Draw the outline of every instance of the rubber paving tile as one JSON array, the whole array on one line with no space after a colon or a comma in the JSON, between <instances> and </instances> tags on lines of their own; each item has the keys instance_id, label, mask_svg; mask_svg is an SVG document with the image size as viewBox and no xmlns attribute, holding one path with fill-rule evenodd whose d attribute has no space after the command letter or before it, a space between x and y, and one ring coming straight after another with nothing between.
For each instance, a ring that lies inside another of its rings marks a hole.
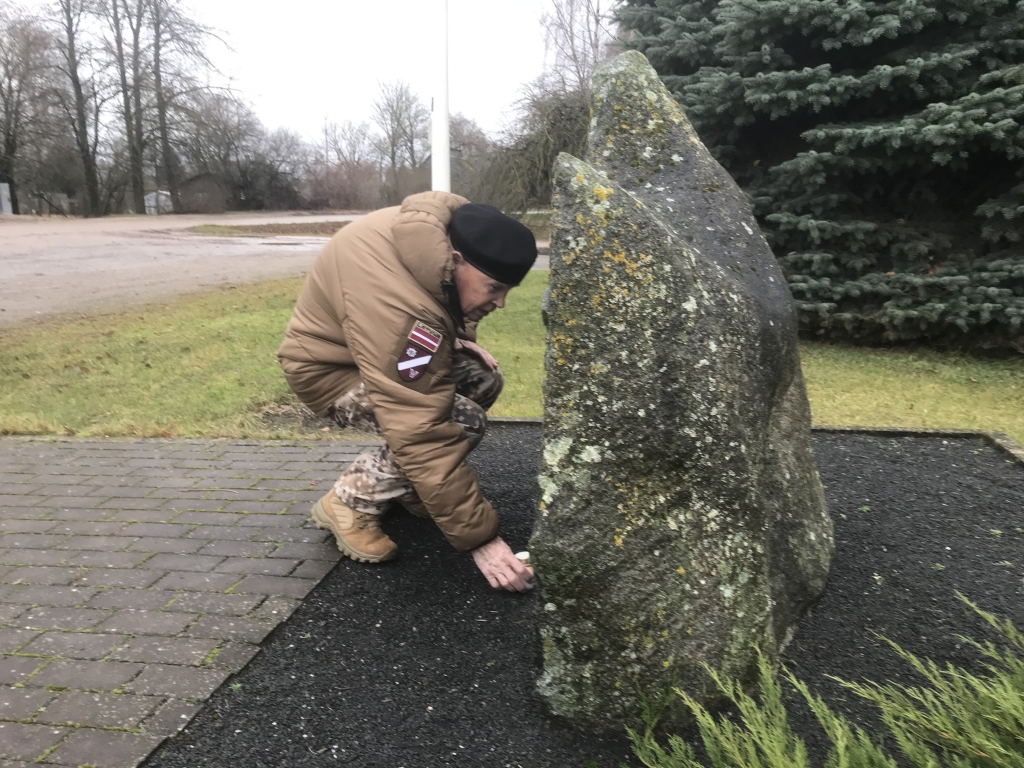
<instances>
[{"instance_id":1,"label":"rubber paving tile","mask_svg":"<svg viewBox=\"0 0 1024 768\"><path fill-rule=\"evenodd\" d=\"M385 525L403 552L396 562L373 568L344 560L305 600L288 622L275 629L251 665L217 692L192 723L149 758L147 768L301 766L552 768L634 765L624 735L580 733L548 718L533 688L540 666L534 621L539 595L518 596L490 590L468 555L454 552L430 522L397 513ZM873 710L826 676L914 682L909 669L872 631L883 633L912 652L981 670L977 657L956 635L988 637L981 622L956 598L957 591L1024 628L1024 468L979 440L830 434L815 437L819 468L836 526L837 549L827 593L803 623L786 653L786 663L839 711L875 730ZM503 516L503 534L515 550L526 547L532 516L541 430L533 425L495 425L473 457L485 492ZM813 764L823 763L825 746L819 729L798 702L790 702L791 722L808 741Z\"/></svg>"}]
</instances>

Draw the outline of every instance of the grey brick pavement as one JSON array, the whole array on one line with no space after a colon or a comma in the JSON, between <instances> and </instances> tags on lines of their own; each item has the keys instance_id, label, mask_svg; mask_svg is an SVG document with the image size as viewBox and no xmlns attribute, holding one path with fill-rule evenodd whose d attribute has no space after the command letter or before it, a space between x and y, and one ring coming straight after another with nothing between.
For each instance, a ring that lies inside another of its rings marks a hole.
<instances>
[{"instance_id":1,"label":"grey brick pavement","mask_svg":"<svg viewBox=\"0 0 1024 768\"><path fill-rule=\"evenodd\" d=\"M327 534L306 523L310 502L327 492L339 470L367 444L351 442L220 441L0 438L0 766L38 764L107 768L135 767L164 739L183 728L215 689L252 659L262 641L333 567L340 555Z\"/></svg>"}]
</instances>

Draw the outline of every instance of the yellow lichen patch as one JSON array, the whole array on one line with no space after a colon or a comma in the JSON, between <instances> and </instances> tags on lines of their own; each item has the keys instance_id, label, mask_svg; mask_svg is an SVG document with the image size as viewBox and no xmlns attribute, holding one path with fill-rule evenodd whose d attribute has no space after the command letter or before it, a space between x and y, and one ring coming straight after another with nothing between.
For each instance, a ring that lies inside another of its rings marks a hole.
<instances>
[{"instance_id":1,"label":"yellow lichen patch","mask_svg":"<svg viewBox=\"0 0 1024 768\"><path fill-rule=\"evenodd\" d=\"M604 201L613 193L613 189L607 187L599 186L594 186L594 194L600 201Z\"/></svg>"},{"instance_id":2,"label":"yellow lichen patch","mask_svg":"<svg viewBox=\"0 0 1024 768\"><path fill-rule=\"evenodd\" d=\"M685 575L686 571L684 567L681 566L677 568L676 572L681 575Z\"/></svg>"},{"instance_id":3,"label":"yellow lichen patch","mask_svg":"<svg viewBox=\"0 0 1024 768\"><path fill-rule=\"evenodd\" d=\"M620 536L616 535L615 537L614 535L614 543L616 547L621 548L623 547L623 538Z\"/></svg>"},{"instance_id":4,"label":"yellow lichen patch","mask_svg":"<svg viewBox=\"0 0 1024 768\"><path fill-rule=\"evenodd\" d=\"M584 179L583 175L581 174L577 174L576 177L576 182L579 183L583 183Z\"/></svg>"}]
</instances>

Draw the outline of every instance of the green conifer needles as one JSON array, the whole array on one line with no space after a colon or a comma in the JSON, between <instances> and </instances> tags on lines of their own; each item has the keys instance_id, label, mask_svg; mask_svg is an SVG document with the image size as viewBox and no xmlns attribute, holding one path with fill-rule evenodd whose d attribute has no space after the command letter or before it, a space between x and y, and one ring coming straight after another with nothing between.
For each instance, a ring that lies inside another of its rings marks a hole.
<instances>
[{"instance_id":1,"label":"green conifer needles","mask_svg":"<svg viewBox=\"0 0 1024 768\"><path fill-rule=\"evenodd\" d=\"M963 600L1002 636L1006 647L961 638L980 652L986 662L984 675L976 676L963 669L920 659L890 641L886 641L926 681L924 687L839 681L846 687L875 704L907 763L917 768L1015 768L1024 767L1024 659L1024 636L1007 621L1002 621ZM810 764L803 741L789 728L781 687L768 660L761 655L759 675L760 693L756 700L736 682L708 671L734 713L729 716L714 715L682 691L676 691L694 715L707 760L697 760L694 749L677 735L669 737L667 750L653 736L657 718L652 717L644 734L629 731L635 755L649 768L809 768ZM784 669L783 679L805 700L829 738L831 747L823 768L896 768L896 764L866 733L835 713L801 681Z\"/></svg>"},{"instance_id":2,"label":"green conifer needles","mask_svg":"<svg viewBox=\"0 0 1024 768\"><path fill-rule=\"evenodd\" d=\"M763 229L786 270L806 335L874 343L907 341L946 345L1024 350L1024 4L1006 0L932 0L877 2L846 0L627 0L619 12L634 46L643 51L681 101L701 137L752 198Z\"/></svg>"}]
</instances>

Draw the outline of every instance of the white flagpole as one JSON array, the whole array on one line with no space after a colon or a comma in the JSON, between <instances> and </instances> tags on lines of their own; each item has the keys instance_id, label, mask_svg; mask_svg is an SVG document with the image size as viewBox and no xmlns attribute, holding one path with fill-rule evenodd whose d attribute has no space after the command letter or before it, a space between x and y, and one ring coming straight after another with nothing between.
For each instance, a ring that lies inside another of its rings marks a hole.
<instances>
[{"instance_id":1,"label":"white flagpole","mask_svg":"<svg viewBox=\"0 0 1024 768\"><path fill-rule=\"evenodd\" d=\"M431 181L433 190L451 192L450 165L450 139L448 93L448 0L442 0L444 5L442 43L442 63L438 87L438 94L433 100L431 148Z\"/></svg>"}]
</instances>

